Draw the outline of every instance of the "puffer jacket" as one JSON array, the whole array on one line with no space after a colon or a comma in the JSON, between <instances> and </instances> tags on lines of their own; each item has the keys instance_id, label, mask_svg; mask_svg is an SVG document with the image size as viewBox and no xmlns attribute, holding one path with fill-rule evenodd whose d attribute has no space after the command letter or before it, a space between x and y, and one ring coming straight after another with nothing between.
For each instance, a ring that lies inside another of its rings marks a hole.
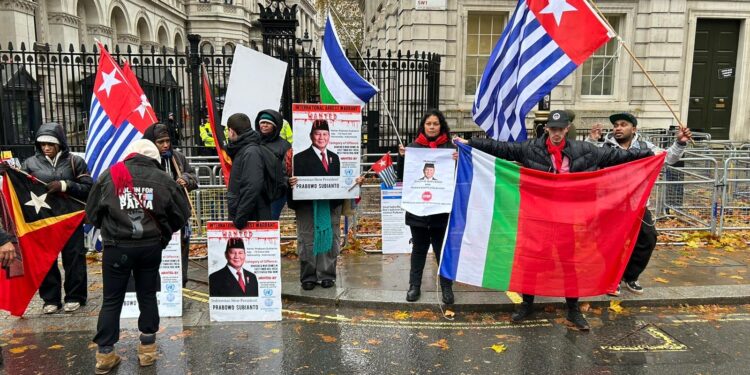
<instances>
[{"instance_id":1,"label":"puffer jacket","mask_svg":"<svg viewBox=\"0 0 750 375\"><path fill-rule=\"evenodd\" d=\"M228 143L227 153L232 160L232 171L229 182L227 194L228 214L230 220L236 223L244 223L248 221L271 220L271 212L270 201L263 195L264 183L264 163L260 148L261 136L255 131L249 128L245 133L241 134L236 141Z\"/></svg>"},{"instance_id":2,"label":"puffer jacket","mask_svg":"<svg viewBox=\"0 0 750 375\"><path fill-rule=\"evenodd\" d=\"M87 165L83 158L70 153L67 142L64 130L59 124L53 123L48 123L41 125L36 137L45 135L55 137L60 143L60 149L55 159L51 161L42 153L40 143L35 143L36 154L23 162L22 169L40 180L48 183L54 181L65 181L65 188L64 192L74 198L84 201L86 200L93 184L93 180L90 175Z\"/></svg>"},{"instance_id":3,"label":"puffer jacket","mask_svg":"<svg viewBox=\"0 0 750 375\"><path fill-rule=\"evenodd\" d=\"M100 228L104 245L133 247L154 245L158 243L165 247L174 233L184 227L190 216L190 208L186 197L177 183L161 170L157 161L142 155L136 155L124 162L132 177L133 189L141 198L139 202L129 190L118 196L109 169L102 174L94 185L86 205L86 214L88 219L95 227Z\"/></svg>"},{"instance_id":4,"label":"puffer jacket","mask_svg":"<svg viewBox=\"0 0 750 375\"><path fill-rule=\"evenodd\" d=\"M427 228L438 227L447 227L449 217L448 213L428 215L429 216L419 216L406 212L405 215L405 225ZM399 154L397 168L397 175L399 180L403 181L404 165L405 158L400 155ZM436 148L448 148L455 149L455 145L449 140L448 142L440 145ZM428 147L423 145L413 142L406 147L417 148L426 148Z\"/></svg>"},{"instance_id":5,"label":"puffer jacket","mask_svg":"<svg viewBox=\"0 0 750 375\"><path fill-rule=\"evenodd\" d=\"M600 169L654 155L652 151L632 148L628 150L613 148L600 148L593 144L583 141L567 140L562 153L569 161L569 172L575 172L594 171ZM520 143L500 142L490 139L472 138L469 142L470 146L500 158L521 163L524 167L547 172L554 172L551 158L546 146L547 135Z\"/></svg>"},{"instance_id":6,"label":"puffer jacket","mask_svg":"<svg viewBox=\"0 0 750 375\"><path fill-rule=\"evenodd\" d=\"M266 146L277 158L282 163L282 167L285 176L287 175L286 166L284 162L284 158L288 150L291 149L291 144L282 138L280 134L284 123L284 119L279 112L272 110L263 110L258 113L255 122L255 129L261 137L260 144ZM275 124L274 131L268 135L263 135L260 130L260 116L265 113L272 116Z\"/></svg>"}]
</instances>

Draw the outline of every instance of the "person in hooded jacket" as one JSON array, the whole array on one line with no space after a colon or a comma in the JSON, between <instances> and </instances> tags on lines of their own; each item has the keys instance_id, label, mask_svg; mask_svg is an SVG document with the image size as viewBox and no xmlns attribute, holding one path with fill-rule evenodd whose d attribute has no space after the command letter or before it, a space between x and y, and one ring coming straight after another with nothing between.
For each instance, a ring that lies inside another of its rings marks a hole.
<instances>
[{"instance_id":1,"label":"person in hooded jacket","mask_svg":"<svg viewBox=\"0 0 750 375\"><path fill-rule=\"evenodd\" d=\"M83 158L70 153L63 127L56 123L47 123L40 126L35 143L36 155L27 159L23 162L22 169L39 180L47 183L47 190L49 194L58 194L71 197L81 201L86 201L93 182L86 163ZM65 279L63 284L57 261L54 263L39 288L39 294L44 302L43 311L47 315L56 312L62 307L61 300L61 283L65 292L64 303L64 312L70 312L75 311L87 303L87 277L83 225L81 224L64 246L61 252Z\"/></svg>"},{"instance_id":2,"label":"person in hooded jacket","mask_svg":"<svg viewBox=\"0 0 750 375\"><path fill-rule=\"evenodd\" d=\"M412 247L409 283L406 300L410 302L418 301L421 293L421 282L428 251L431 244L437 262L439 265L443 241L449 218L449 213L420 216L406 212L405 222L410 228L412 235ZM455 149L450 138L450 131L444 116L441 112L435 109L429 109L421 119L416 140L407 147L420 148L446 148ZM443 304L454 304L454 295L452 289L452 281L440 275L440 284ZM406 151L404 147L400 145L397 171L399 180L403 180L405 155ZM454 158L458 157L454 153Z\"/></svg>"},{"instance_id":3,"label":"person in hooded jacket","mask_svg":"<svg viewBox=\"0 0 750 375\"><path fill-rule=\"evenodd\" d=\"M161 156L161 168L167 172L179 185L185 188L189 192L198 188L198 181L195 172L190 165L187 159L180 151L173 149L171 141L171 137L169 127L160 123L155 123L146 129L142 138L152 141L157 147ZM188 266L189 248L191 229L188 223L182 230L181 237L181 251L182 279L183 287L186 286L188 279Z\"/></svg>"},{"instance_id":4,"label":"person in hooded jacket","mask_svg":"<svg viewBox=\"0 0 750 375\"><path fill-rule=\"evenodd\" d=\"M260 111L256 119L255 124L255 128L261 137L261 145L267 147L276 157L281 165L284 172L286 178L286 169L284 159L287 151L291 148L291 144L287 141L281 138L280 134L284 121L280 113L271 109ZM272 220L279 220L281 213L286 202L286 195L285 195L271 202Z\"/></svg>"},{"instance_id":5,"label":"person in hooded jacket","mask_svg":"<svg viewBox=\"0 0 750 375\"><path fill-rule=\"evenodd\" d=\"M150 140L140 139L129 146L123 161L115 164L102 174L94 185L86 205L86 217L95 227L100 228L104 248L102 259L103 300L97 325L97 331L93 340L98 345L95 370L97 374L106 374L119 364L121 359L114 351L114 345L118 342L120 333L120 315L131 273L134 279L139 310L138 328L141 333L138 353L140 366L151 366L157 358L155 335L159 328L159 317L156 293L159 287L159 270L163 250L169 242L173 234L185 226L190 216L190 208L183 189L160 169L161 154Z\"/></svg>"},{"instance_id":6,"label":"person in hooded jacket","mask_svg":"<svg viewBox=\"0 0 750 375\"><path fill-rule=\"evenodd\" d=\"M246 114L236 113L229 117L227 121L229 143L226 148L228 156L232 159L232 170L227 191L227 199L229 220L239 229L244 228L248 221L272 220L271 201L263 194L265 170L264 159L260 148L262 139L259 133L254 130L252 122Z\"/></svg>"}]
</instances>

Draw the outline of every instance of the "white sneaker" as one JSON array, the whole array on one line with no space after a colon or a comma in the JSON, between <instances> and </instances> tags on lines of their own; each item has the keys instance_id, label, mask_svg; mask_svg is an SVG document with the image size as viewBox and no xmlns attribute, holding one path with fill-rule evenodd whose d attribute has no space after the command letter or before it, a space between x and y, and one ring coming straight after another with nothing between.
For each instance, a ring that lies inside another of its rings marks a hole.
<instances>
[{"instance_id":1,"label":"white sneaker","mask_svg":"<svg viewBox=\"0 0 750 375\"><path fill-rule=\"evenodd\" d=\"M73 312L77 310L81 307L81 304L78 302L68 302L64 304L64 311L67 312Z\"/></svg>"},{"instance_id":2,"label":"white sneaker","mask_svg":"<svg viewBox=\"0 0 750 375\"><path fill-rule=\"evenodd\" d=\"M60 308L56 305L44 305L43 309L43 313L46 314L52 314L58 311L59 309Z\"/></svg>"}]
</instances>

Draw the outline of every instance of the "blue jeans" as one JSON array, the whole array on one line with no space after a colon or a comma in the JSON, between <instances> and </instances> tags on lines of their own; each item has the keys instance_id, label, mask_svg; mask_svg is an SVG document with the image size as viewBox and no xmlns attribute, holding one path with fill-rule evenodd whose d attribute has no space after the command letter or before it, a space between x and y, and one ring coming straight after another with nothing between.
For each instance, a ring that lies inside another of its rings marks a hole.
<instances>
[{"instance_id":1,"label":"blue jeans","mask_svg":"<svg viewBox=\"0 0 750 375\"><path fill-rule=\"evenodd\" d=\"M272 220L279 220L280 218L281 213L287 201L287 200L286 196L282 196L282 197L272 202L271 201Z\"/></svg>"}]
</instances>

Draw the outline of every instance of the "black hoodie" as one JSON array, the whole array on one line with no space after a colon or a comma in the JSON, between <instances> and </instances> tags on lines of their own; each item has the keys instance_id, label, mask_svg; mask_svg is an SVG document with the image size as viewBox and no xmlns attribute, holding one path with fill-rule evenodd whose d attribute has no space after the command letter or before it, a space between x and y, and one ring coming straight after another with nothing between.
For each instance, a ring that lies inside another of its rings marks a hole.
<instances>
[{"instance_id":1,"label":"black hoodie","mask_svg":"<svg viewBox=\"0 0 750 375\"><path fill-rule=\"evenodd\" d=\"M42 152L39 142L35 143L36 154L24 161L22 169L44 182L60 181L64 181L66 186L65 193L77 199L85 201L87 198L93 182L86 163L83 158L70 153L63 128L58 123L48 123L41 125L36 137L47 135L56 138L59 142L60 149L54 165Z\"/></svg>"},{"instance_id":2,"label":"black hoodie","mask_svg":"<svg viewBox=\"0 0 750 375\"><path fill-rule=\"evenodd\" d=\"M258 113L255 122L255 129L261 137L261 144L269 148L279 160L283 161L286 153L291 147L290 143L279 136L283 123L283 118L280 113L274 110L263 110ZM275 126L273 132L268 135L263 135L260 130L260 119L263 114L267 114L273 117Z\"/></svg>"},{"instance_id":3,"label":"black hoodie","mask_svg":"<svg viewBox=\"0 0 750 375\"><path fill-rule=\"evenodd\" d=\"M238 227L243 226L248 221L271 220L271 214L270 201L264 197L263 191L264 187L264 163L260 148L261 138L258 132L252 129L248 129L235 140L227 145L227 153L232 160L232 171L229 182L227 194L228 214L229 218Z\"/></svg>"}]
</instances>

